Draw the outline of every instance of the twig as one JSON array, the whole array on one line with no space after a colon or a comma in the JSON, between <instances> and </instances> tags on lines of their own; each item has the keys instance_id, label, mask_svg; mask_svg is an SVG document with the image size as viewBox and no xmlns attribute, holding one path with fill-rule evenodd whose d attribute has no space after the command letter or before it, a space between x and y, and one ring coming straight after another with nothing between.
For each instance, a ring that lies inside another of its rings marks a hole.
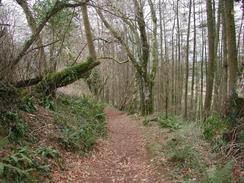
<instances>
[{"instance_id":1,"label":"twig","mask_svg":"<svg viewBox=\"0 0 244 183\"><path fill-rule=\"evenodd\" d=\"M61 40L57 40L55 41L54 41L50 43L37 47L33 48L25 53L25 54L29 54L28 53L37 49L38 49L49 46L56 43L60 41Z\"/></svg>"},{"instance_id":2,"label":"twig","mask_svg":"<svg viewBox=\"0 0 244 183\"><path fill-rule=\"evenodd\" d=\"M33 134L42 130L51 126L53 126L53 124L44 124L44 125L30 132L30 135L34 135Z\"/></svg>"},{"instance_id":3,"label":"twig","mask_svg":"<svg viewBox=\"0 0 244 183\"><path fill-rule=\"evenodd\" d=\"M97 59L102 60L104 60L109 59L114 61L120 64L123 64L129 62L129 60L123 61L121 62L116 59L112 57L101 57Z\"/></svg>"},{"instance_id":4,"label":"twig","mask_svg":"<svg viewBox=\"0 0 244 183\"><path fill-rule=\"evenodd\" d=\"M75 59L72 65L75 64L76 64L77 61L86 47L88 44L89 43L85 43L85 45L84 45L79 53ZM112 41L109 41L105 39L101 38L96 38L92 40L95 41L101 40L107 43L112 43ZM103 58L97 58L99 59L103 59ZM108 59L109 58L105 58L104 59Z\"/></svg>"}]
</instances>

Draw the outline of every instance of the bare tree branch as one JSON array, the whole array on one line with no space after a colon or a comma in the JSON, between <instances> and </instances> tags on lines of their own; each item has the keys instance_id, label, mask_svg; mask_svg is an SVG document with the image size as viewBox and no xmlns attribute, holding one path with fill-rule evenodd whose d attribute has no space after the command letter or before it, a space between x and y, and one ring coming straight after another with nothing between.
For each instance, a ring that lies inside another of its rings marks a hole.
<instances>
[{"instance_id":1,"label":"bare tree branch","mask_svg":"<svg viewBox=\"0 0 244 183\"><path fill-rule=\"evenodd\" d=\"M21 50L17 56L9 66L4 68L0 71L4 73L9 71L9 69L13 69L19 62L23 57L26 53L26 52L37 38L46 24L49 20L49 19L65 8L74 8L82 6L82 5L88 1L71 4L69 3L64 3L60 1L56 1L56 2L49 12L48 12L46 16L37 27L36 30L24 44Z\"/></svg>"},{"instance_id":2,"label":"bare tree branch","mask_svg":"<svg viewBox=\"0 0 244 183\"><path fill-rule=\"evenodd\" d=\"M25 54L27 54L37 49L43 48L51 45L56 43L60 41L61 40L57 40L55 41L54 41L50 43L43 45L42 46L33 48L27 51Z\"/></svg>"},{"instance_id":3,"label":"bare tree branch","mask_svg":"<svg viewBox=\"0 0 244 183\"><path fill-rule=\"evenodd\" d=\"M112 57L99 57L98 60L108 60L106 59L112 60L119 64L123 64L129 62L129 60L122 61L122 62Z\"/></svg>"},{"instance_id":4,"label":"bare tree branch","mask_svg":"<svg viewBox=\"0 0 244 183\"><path fill-rule=\"evenodd\" d=\"M111 26L103 15L100 9L98 8L97 7L96 11L103 22L106 28L110 30L110 31L113 35L120 43L125 49L128 56L132 63L137 69L138 72L143 73L143 72L140 66L132 52L121 36L122 35Z\"/></svg>"}]
</instances>

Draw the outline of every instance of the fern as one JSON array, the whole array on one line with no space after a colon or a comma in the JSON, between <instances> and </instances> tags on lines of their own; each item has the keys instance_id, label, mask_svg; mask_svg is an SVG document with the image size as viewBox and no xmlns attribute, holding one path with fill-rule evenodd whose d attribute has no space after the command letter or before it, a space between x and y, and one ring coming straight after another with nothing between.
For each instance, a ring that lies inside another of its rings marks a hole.
<instances>
[{"instance_id":1,"label":"fern","mask_svg":"<svg viewBox=\"0 0 244 183\"><path fill-rule=\"evenodd\" d=\"M232 167L233 163L231 162L227 163L224 167L220 168L214 168L208 171L208 172L204 179L200 182L203 183L231 183L232 181Z\"/></svg>"},{"instance_id":2,"label":"fern","mask_svg":"<svg viewBox=\"0 0 244 183\"><path fill-rule=\"evenodd\" d=\"M20 109L29 113L32 113L36 111L36 108L33 101L33 97L27 96L22 99L23 101L23 103L20 107Z\"/></svg>"},{"instance_id":3,"label":"fern","mask_svg":"<svg viewBox=\"0 0 244 183\"><path fill-rule=\"evenodd\" d=\"M158 121L159 123L162 128L167 128L175 130L180 129L181 129L181 125L178 121L177 118L173 117L170 117L166 118L166 117L162 115L158 117Z\"/></svg>"},{"instance_id":4,"label":"fern","mask_svg":"<svg viewBox=\"0 0 244 183\"><path fill-rule=\"evenodd\" d=\"M59 99L60 104L55 106L56 112L59 116L57 122L62 123L60 126L61 135L59 138L59 142L63 145L66 150L73 151L80 151L87 152L95 143L97 137L101 137L106 135L106 124L105 115L103 111L104 105L92 100L87 97L77 98L73 98L65 96L61 96ZM61 115L65 112L65 116Z\"/></svg>"},{"instance_id":5,"label":"fern","mask_svg":"<svg viewBox=\"0 0 244 183\"><path fill-rule=\"evenodd\" d=\"M16 142L20 139L24 137L28 129L28 125L27 124L20 116L17 112L6 112L4 115L4 119L1 125L2 126L10 131L8 137L9 140L12 141Z\"/></svg>"},{"instance_id":6,"label":"fern","mask_svg":"<svg viewBox=\"0 0 244 183\"><path fill-rule=\"evenodd\" d=\"M34 152L38 155L40 155L46 158L53 158L51 159L59 158L60 156L57 150L47 147L41 147L39 148Z\"/></svg>"},{"instance_id":7,"label":"fern","mask_svg":"<svg viewBox=\"0 0 244 183\"><path fill-rule=\"evenodd\" d=\"M0 179L5 181L6 182L26 183L35 182L37 181L38 177L41 173L45 173L49 172L49 167L41 162L41 158L36 158L36 154L34 151L30 150L29 151L27 147L23 147L18 149L13 153L8 156L1 159L0 164ZM31 175L35 175L35 177L33 176Z\"/></svg>"},{"instance_id":8,"label":"fern","mask_svg":"<svg viewBox=\"0 0 244 183\"><path fill-rule=\"evenodd\" d=\"M213 115L207 118L205 122L204 121L202 128L203 126L203 135L206 140L214 140L218 135L223 133L227 128L228 127L227 122L222 119L221 118L221 117L216 114Z\"/></svg>"}]
</instances>

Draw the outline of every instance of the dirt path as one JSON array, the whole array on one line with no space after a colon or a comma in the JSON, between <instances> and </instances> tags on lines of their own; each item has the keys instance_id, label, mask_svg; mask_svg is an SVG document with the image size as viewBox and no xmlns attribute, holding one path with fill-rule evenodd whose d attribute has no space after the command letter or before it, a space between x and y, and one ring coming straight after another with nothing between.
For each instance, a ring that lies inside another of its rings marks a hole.
<instances>
[{"instance_id":1,"label":"dirt path","mask_svg":"<svg viewBox=\"0 0 244 183\"><path fill-rule=\"evenodd\" d=\"M142 134L141 125L139 121L133 119L126 115L111 108L106 108L105 112L106 112L108 120L108 127L109 131L108 138L100 142L93 152L91 156L84 158L77 157L69 159L67 171L55 181L60 183L64 182L81 183L167 183L163 176L155 173L156 171L154 167L150 162L145 147L145 141Z\"/></svg>"}]
</instances>

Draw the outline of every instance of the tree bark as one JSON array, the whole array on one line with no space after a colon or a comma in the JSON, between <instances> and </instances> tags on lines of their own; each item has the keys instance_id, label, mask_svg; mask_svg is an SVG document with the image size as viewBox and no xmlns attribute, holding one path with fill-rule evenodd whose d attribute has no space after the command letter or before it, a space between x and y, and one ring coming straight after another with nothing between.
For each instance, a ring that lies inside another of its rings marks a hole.
<instances>
[{"instance_id":1,"label":"tree bark","mask_svg":"<svg viewBox=\"0 0 244 183\"><path fill-rule=\"evenodd\" d=\"M44 77L40 76L38 77L26 80L20 81L16 83L13 83L13 84L16 88L20 88L32 86L39 83L43 78Z\"/></svg>"},{"instance_id":2,"label":"tree bark","mask_svg":"<svg viewBox=\"0 0 244 183\"><path fill-rule=\"evenodd\" d=\"M214 74L215 68L214 70L215 62L215 28L213 15L212 0L207 0L207 5L206 3L207 9L207 17L208 35L208 65L207 74L206 93L204 107L204 113L205 117L208 115L211 107L212 99L213 86L214 78Z\"/></svg>"},{"instance_id":3,"label":"tree bark","mask_svg":"<svg viewBox=\"0 0 244 183\"><path fill-rule=\"evenodd\" d=\"M152 93L153 87L153 82L149 81L145 81L143 76L137 75L138 89L139 87L140 97L140 110L142 115L145 115L152 114L154 110L153 101L153 97Z\"/></svg>"},{"instance_id":4,"label":"tree bark","mask_svg":"<svg viewBox=\"0 0 244 183\"><path fill-rule=\"evenodd\" d=\"M95 48L93 41L93 37L90 23L88 13L87 4L83 4L81 7L82 15L83 19L83 23L85 31L86 38L89 52L89 55L95 62L97 58L97 56ZM89 73L87 73L88 76L86 80L88 87L92 94L97 98L99 97L99 90L101 90L102 84L101 76L100 75L97 69L95 69Z\"/></svg>"},{"instance_id":5,"label":"tree bark","mask_svg":"<svg viewBox=\"0 0 244 183\"><path fill-rule=\"evenodd\" d=\"M216 28L215 35L215 74L214 91L213 108L214 111L217 111L219 107L218 107L220 103L218 102L220 101L219 94L220 85L221 79L220 74L221 76L221 63L220 65L221 59L219 58L218 57L219 39L220 25L221 12L222 6L222 1L219 1L218 5L217 18Z\"/></svg>"},{"instance_id":6,"label":"tree bark","mask_svg":"<svg viewBox=\"0 0 244 183\"><path fill-rule=\"evenodd\" d=\"M35 32L26 40L20 51L10 64L2 69L0 70L1 74L2 72L3 78L2 75L0 79L5 79L4 76L14 68L25 55L27 51L31 46L35 40L36 40L46 24L50 19L52 17L58 13L60 11L65 8L73 8L78 7L82 5L87 2L82 2L73 4L63 3L65 2L56 1L56 2L54 5L46 15L44 19L41 22L36 28Z\"/></svg>"},{"instance_id":7,"label":"tree bark","mask_svg":"<svg viewBox=\"0 0 244 183\"><path fill-rule=\"evenodd\" d=\"M22 8L25 14L27 21L33 35L35 33L37 29L37 25L35 20L29 7L27 1L23 0L16 0L17 2ZM41 76L43 72L47 71L47 64L46 57L44 49L42 40L40 34L38 34L36 39L36 43L39 48L39 51L40 57L38 69L39 69L39 76Z\"/></svg>"},{"instance_id":8,"label":"tree bark","mask_svg":"<svg viewBox=\"0 0 244 183\"><path fill-rule=\"evenodd\" d=\"M181 58L181 34L180 23L179 6L179 0L177 0L176 9L176 16L177 32L177 64L177 83L178 87L177 92L176 103L178 104L177 107L177 111L178 113L181 112L182 106L181 108L182 96L182 71L181 67L182 63Z\"/></svg>"},{"instance_id":9,"label":"tree bark","mask_svg":"<svg viewBox=\"0 0 244 183\"><path fill-rule=\"evenodd\" d=\"M187 39L186 52L186 67L185 84L185 94L184 99L185 97L184 103L185 101L184 106L184 117L187 121L188 115L188 85L189 69L189 45L190 34L191 18L191 12L192 0L190 0L189 10L188 21Z\"/></svg>"},{"instance_id":10,"label":"tree bark","mask_svg":"<svg viewBox=\"0 0 244 183\"><path fill-rule=\"evenodd\" d=\"M157 54L157 48L153 47L157 47L156 38L157 33L156 32L156 16L152 2L149 0L149 4L153 21L154 28L153 29L153 36L155 41L153 42L152 55L153 59L151 68L147 68L150 61L149 57L150 55L150 48L146 31L146 24L144 19L142 3L140 0L133 0L134 8L135 6L135 11L136 21L140 35L138 36L136 30L132 31L135 35L136 39L141 39L137 43L138 54L138 58L136 57L124 38L122 36L121 32L116 30L106 19L99 8L95 8L98 14L105 26L119 42L124 48L128 56L136 71L137 83L139 91L140 101L140 108L143 115L151 114L153 111L153 90L152 90L156 73L158 61ZM122 19L130 28L136 26L131 25L127 20L122 18Z\"/></svg>"},{"instance_id":11,"label":"tree bark","mask_svg":"<svg viewBox=\"0 0 244 183\"><path fill-rule=\"evenodd\" d=\"M88 4L83 4L81 7L82 14L84 27L86 35L87 43L89 51L89 54L91 58L95 61L97 56L96 57L96 52L95 47L93 43L93 37L91 29L91 27L88 14L87 5Z\"/></svg>"},{"instance_id":12,"label":"tree bark","mask_svg":"<svg viewBox=\"0 0 244 183\"><path fill-rule=\"evenodd\" d=\"M225 100L226 101L228 90L228 58L227 45L226 28L226 22L224 6L222 3L222 20L223 24L222 33L223 55L222 73L223 78L222 79L222 103L220 104L224 105Z\"/></svg>"},{"instance_id":13,"label":"tree bark","mask_svg":"<svg viewBox=\"0 0 244 183\"><path fill-rule=\"evenodd\" d=\"M196 33L197 29L196 31L196 4L195 0L193 0L193 27L194 31L193 35L194 33L193 44L193 60L192 71L192 75L191 92L191 100L190 105L191 113L192 113L191 117L195 117L195 110L193 110L197 107L195 105L194 107L194 102L195 96L194 92L195 78L196 72L194 71L198 68L195 67L197 61L196 58L197 60L196 45L196 35L197 37ZM197 83L196 84L197 86Z\"/></svg>"},{"instance_id":14,"label":"tree bark","mask_svg":"<svg viewBox=\"0 0 244 183\"><path fill-rule=\"evenodd\" d=\"M77 65L67 68L62 71L57 72L53 73L49 73L48 75L44 77L42 81L41 81L34 87L34 91L39 94L45 95L49 95L58 88L61 87L68 85L83 77L92 69L99 64L101 63L99 62L94 62L92 58L88 58L87 61L81 63Z\"/></svg>"},{"instance_id":15,"label":"tree bark","mask_svg":"<svg viewBox=\"0 0 244 183\"><path fill-rule=\"evenodd\" d=\"M226 28L227 45L228 55L228 59L229 77L229 81L228 94L230 97L233 93L234 92L237 80L238 65L237 58L236 38L235 25L233 11L234 13L234 1L226 0L224 0L224 5L226 24L225 28Z\"/></svg>"}]
</instances>

